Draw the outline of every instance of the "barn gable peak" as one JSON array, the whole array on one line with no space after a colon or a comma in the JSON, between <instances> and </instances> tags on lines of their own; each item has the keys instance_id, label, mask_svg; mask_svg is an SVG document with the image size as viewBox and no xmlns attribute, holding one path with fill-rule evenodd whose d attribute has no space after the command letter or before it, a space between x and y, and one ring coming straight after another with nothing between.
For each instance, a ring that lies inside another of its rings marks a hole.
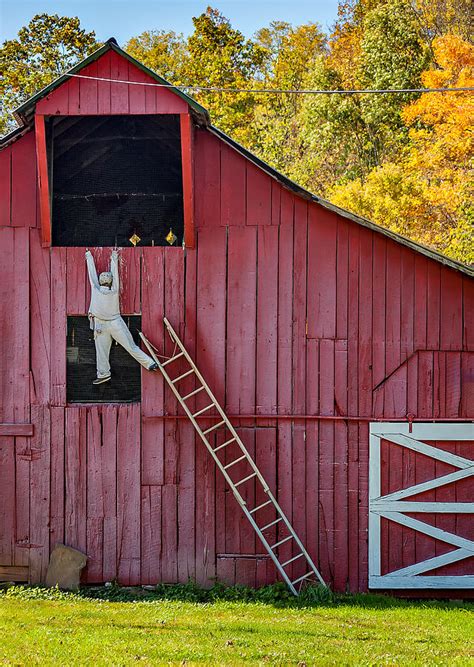
<instances>
[{"instance_id":1,"label":"barn gable peak","mask_svg":"<svg viewBox=\"0 0 474 667\"><path fill-rule=\"evenodd\" d=\"M112 51L120 58L130 63L158 83L164 86L168 86L167 90L181 98L188 105L202 125L208 125L210 121L208 111L195 100L180 89L175 87L162 77L129 54L120 47L114 37L110 37L104 44L86 58L77 64L27 100L12 113L22 130L33 125L36 108L37 104L46 97L73 79L73 75L78 74L85 68L96 62Z\"/></svg>"}]
</instances>

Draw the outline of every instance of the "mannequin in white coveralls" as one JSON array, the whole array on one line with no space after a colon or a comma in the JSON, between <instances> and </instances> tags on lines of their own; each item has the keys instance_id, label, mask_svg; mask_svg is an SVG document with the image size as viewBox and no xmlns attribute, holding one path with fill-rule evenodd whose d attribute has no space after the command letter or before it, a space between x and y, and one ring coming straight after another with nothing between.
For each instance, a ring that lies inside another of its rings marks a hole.
<instances>
[{"instance_id":1,"label":"mannequin in white coveralls","mask_svg":"<svg viewBox=\"0 0 474 667\"><path fill-rule=\"evenodd\" d=\"M116 340L123 348L145 368L152 371L157 370L158 366L153 360L136 345L128 328L120 314L119 297L120 288L118 266L118 253L115 249L111 255L111 272L102 272L98 278L93 257L90 251L86 251L86 259L91 289L91 300L89 308L89 317L94 334L95 345L96 349L97 377L93 382L94 386L111 380L109 357L112 340Z\"/></svg>"}]
</instances>

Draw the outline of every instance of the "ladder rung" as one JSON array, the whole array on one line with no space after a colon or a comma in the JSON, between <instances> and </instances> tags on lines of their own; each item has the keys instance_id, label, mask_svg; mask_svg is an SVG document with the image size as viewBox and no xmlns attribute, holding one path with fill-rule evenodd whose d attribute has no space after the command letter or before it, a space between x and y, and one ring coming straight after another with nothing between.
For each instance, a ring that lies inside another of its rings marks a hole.
<instances>
[{"instance_id":1,"label":"ladder rung","mask_svg":"<svg viewBox=\"0 0 474 667\"><path fill-rule=\"evenodd\" d=\"M193 373L194 373L194 369L190 369L190 370L176 378L177 379L172 380L172 384L176 384L177 382Z\"/></svg>"},{"instance_id":2,"label":"ladder rung","mask_svg":"<svg viewBox=\"0 0 474 667\"><path fill-rule=\"evenodd\" d=\"M223 443L217 447L213 450L215 452L225 447L230 444L234 441L236 440L235 437Z\"/></svg>"},{"instance_id":3,"label":"ladder rung","mask_svg":"<svg viewBox=\"0 0 474 667\"><path fill-rule=\"evenodd\" d=\"M210 408L214 407L214 403L211 403L211 404L195 413L192 415L193 417L194 418L200 415L210 409Z\"/></svg>"},{"instance_id":4,"label":"ladder rung","mask_svg":"<svg viewBox=\"0 0 474 667\"><path fill-rule=\"evenodd\" d=\"M266 506L272 503L272 502L270 499L262 504L252 509L249 513L252 514L256 512Z\"/></svg>"},{"instance_id":5,"label":"ladder rung","mask_svg":"<svg viewBox=\"0 0 474 667\"><path fill-rule=\"evenodd\" d=\"M305 554L302 551L301 553L294 557L281 564L282 567L284 567L294 561L298 559Z\"/></svg>"},{"instance_id":6,"label":"ladder rung","mask_svg":"<svg viewBox=\"0 0 474 667\"><path fill-rule=\"evenodd\" d=\"M280 517L275 520L269 523L260 529L262 532L268 528L282 521L282 518Z\"/></svg>"},{"instance_id":7,"label":"ladder rung","mask_svg":"<svg viewBox=\"0 0 474 667\"><path fill-rule=\"evenodd\" d=\"M291 535L287 537L274 544L271 548L272 550L276 548L289 540L290 540L294 537Z\"/></svg>"},{"instance_id":8,"label":"ladder rung","mask_svg":"<svg viewBox=\"0 0 474 667\"><path fill-rule=\"evenodd\" d=\"M183 401L185 401L196 394L205 389L204 385L202 385L202 386L195 390L183 397L182 398Z\"/></svg>"},{"instance_id":9,"label":"ladder rung","mask_svg":"<svg viewBox=\"0 0 474 667\"><path fill-rule=\"evenodd\" d=\"M314 573L315 572L311 571L302 576L290 583L293 585L297 583L298 583L306 578L311 575L314 575Z\"/></svg>"},{"instance_id":10,"label":"ladder rung","mask_svg":"<svg viewBox=\"0 0 474 667\"><path fill-rule=\"evenodd\" d=\"M247 458L247 456L245 453L244 455L233 461L225 466L224 465L224 469L227 469L231 467L241 461Z\"/></svg>"},{"instance_id":11,"label":"ladder rung","mask_svg":"<svg viewBox=\"0 0 474 667\"><path fill-rule=\"evenodd\" d=\"M234 483L234 486L237 487L244 483L245 482L256 476L258 474L255 472L248 476L236 483Z\"/></svg>"},{"instance_id":12,"label":"ladder rung","mask_svg":"<svg viewBox=\"0 0 474 667\"><path fill-rule=\"evenodd\" d=\"M179 354L172 357L160 365L163 367L173 362L177 359L183 356L184 356L184 352L180 352Z\"/></svg>"},{"instance_id":13,"label":"ladder rung","mask_svg":"<svg viewBox=\"0 0 474 667\"><path fill-rule=\"evenodd\" d=\"M203 435L205 435L210 432L218 428L226 423L226 421L224 420L216 424L208 429L204 431L203 430Z\"/></svg>"}]
</instances>

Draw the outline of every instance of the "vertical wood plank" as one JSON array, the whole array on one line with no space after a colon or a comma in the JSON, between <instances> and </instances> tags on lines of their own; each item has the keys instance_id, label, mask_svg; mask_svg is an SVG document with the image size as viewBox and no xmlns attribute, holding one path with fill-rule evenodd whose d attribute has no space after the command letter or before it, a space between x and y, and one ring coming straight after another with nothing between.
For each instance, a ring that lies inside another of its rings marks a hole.
<instances>
[{"instance_id":1,"label":"vertical wood plank","mask_svg":"<svg viewBox=\"0 0 474 667\"><path fill-rule=\"evenodd\" d=\"M271 183L271 224L276 226L280 225L281 215L281 198L282 186L274 180L272 178ZM257 564L257 571L260 565L262 561Z\"/></svg>"},{"instance_id":2,"label":"vertical wood plank","mask_svg":"<svg viewBox=\"0 0 474 667\"><path fill-rule=\"evenodd\" d=\"M97 81L97 107L99 115L107 115L111 113L111 84L107 81ZM98 59L97 64L98 77L106 79L111 79L111 52L108 52Z\"/></svg>"},{"instance_id":3,"label":"vertical wood plank","mask_svg":"<svg viewBox=\"0 0 474 667\"><path fill-rule=\"evenodd\" d=\"M292 374L292 348L293 328L292 315L293 281L294 277L293 264L293 254L294 204L292 195L284 189L281 194L281 222L279 238L278 260L279 264L278 287L278 368L277 405L279 414L291 414L292 408L292 383L290 379ZM292 423L286 420L278 422L279 426L277 435L278 453L278 501L291 522L293 514L292 502L293 492L292 457ZM285 543L279 550L280 558L287 561L291 556L291 546ZM278 535L279 539L284 539L285 531L279 527Z\"/></svg>"},{"instance_id":4,"label":"vertical wood plank","mask_svg":"<svg viewBox=\"0 0 474 667\"><path fill-rule=\"evenodd\" d=\"M348 317L348 413L352 415L357 414L358 406L358 348L359 296L358 292L359 286L360 230L357 226L350 226L349 231L349 268ZM349 591L358 591L359 573L359 443L358 423L348 422L348 454L349 458L348 471L349 535L349 544L348 557L350 565L349 572Z\"/></svg>"},{"instance_id":5,"label":"vertical wood plank","mask_svg":"<svg viewBox=\"0 0 474 667\"><path fill-rule=\"evenodd\" d=\"M86 516L87 506L86 487L87 425L87 410L83 408L66 408L65 442L65 544L86 553L87 546L86 533Z\"/></svg>"},{"instance_id":6,"label":"vertical wood plank","mask_svg":"<svg viewBox=\"0 0 474 667\"><path fill-rule=\"evenodd\" d=\"M334 508L334 589L343 592L347 589L349 564L348 557L348 529L349 525L348 506L348 426L346 422L337 421L334 425L334 493L335 497ZM347 414L347 376L348 372L347 361L347 340L337 340L335 344L335 359L334 363L335 385L335 402L336 414L342 415Z\"/></svg>"},{"instance_id":7,"label":"vertical wood plank","mask_svg":"<svg viewBox=\"0 0 474 667\"><path fill-rule=\"evenodd\" d=\"M162 526L161 519L162 515L161 506L161 498L162 486L147 486L141 486L141 583L145 585L155 585L162 581L161 565L162 561L161 544Z\"/></svg>"},{"instance_id":8,"label":"vertical wood plank","mask_svg":"<svg viewBox=\"0 0 474 667\"><path fill-rule=\"evenodd\" d=\"M226 262L227 242L225 229L203 230L198 232L197 283L201 288L197 291L196 311L197 315L196 338L196 353L197 365L219 402L224 403L225 391L226 304L226 294L222 287L226 282ZM216 575L215 510L215 465L204 446L198 442L196 448L196 580L202 585L209 585ZM202 531L202 526L206 526L206 530Z\"/></svg>"},{"instance_id":9,"label":"vertical wood plank","mask_svg":"<svg viewBox=\"0 0 474 667\"><path fill-rule=\"evenodd\" d=\"M463 338L463 349L467 350L474 351L474 281L464 276L463 281L463 323L464 327Z\"/></svg>"},{"instance_id":10,"label":"vertical wood plank","mask_svg":"<svg viewBox=\"0 0 474 667\"><path fill-rule=\"evenodd\" d=\"M226 348L227 353L226 368L226 408L231 414L244 413L254 413L255 409L256 332L256 229L232 227L229 229L228 248L228 290L227 323L228 321Z\"/></svg>"},{"instance_id":11,"label":"vertical wood plank","mask_svg":"<svg viewBox=\"0 0 474 667\"><path fill-rule=\"evenodd\" d=\"M403 248L401 255L401 328L400 332L401 338L401 362L405 361L414 351L414 331L415 309L415 255L410 249Z\"/></svg>"},{"instance_id":12,"label":"vertical wood plank","mask_svg":"<svg viewBox=\"0 0 474 667\"><path fill-rule=\"evenodd\" d=\"M394 371L400 364L401 302L401 273L400 246L394 243L387 243L386 285L386 376Z\"/></svg>"},{"instance_id":13,"label":"vertical wood plank","mask_svg":"<svg viewBox=\"0 0 474 667\"><path fill-rule=\"evenodd\" d=\"M136 405L122 406L119 410L117 432L117 545L118 579L119 583L127 585L135 585L140 583L140 406Z\"/></svg>"},{"instance_id":14,"label":"vertical wood plank","mask_svg":"<svg viewBox=\"0 0 474 667\"><path fill-rule=\"evenodd\" d=\"M50 412L48 406L33 406L31 418L35 427L31 445L30 484L30 542L33 546L30 550L29 564L30 568L30 583L44 583L49 560L50 524L50 467L51 461L50 457L51 451Z\"/></svg>"},{"instance_id":15,"label":"vertical wood plank","mask_svg":"<svg viewBox=\"0 0 474 667\"><path fill-rule=\"evenodd\" d=\"M440 345L440 319L441 317L440 306L441 308L440 299L441 294L440 285L441 272L439 264L434 262L428 262L427 307L427 334L426 345L427 349L439 349Z\"/></svg>"},{"instance_id":16,"label":"vertical wood plank","mask_svg":"<svg viewBox=\"0 0 474 667\"><path fill-rule=\"evenodd\" d=\"M68 115L76 115L80 114L80 86L78 78L73 78L66 84L68 87Z\"/></svg>"},{"instance_id":17,"label":"vertical wood plank","mask_svg":"<svg viewBox=\"0 0 474 667\"><path fill-rule=\"evenodd\" d=\"M97 62L93 62L81 70L81 76L86 77L95 77L88 80L83 78L79 79L80 95L80 104L81 114L93 115L98 113L98 82L96 78L98 75L98 66Z\"/></svg>"},{"instance_id":18,"label":"vertical wood plank","mask_svg":"<svg viewBox=\"0 0 474 667\"><path fill-rule=\"evenodd\" d=\"M50 378L51 384L51 405L56 406L65 406L66 401L66 292L64 288L66 284L67 257L65 248L51 248L51 255L51 370Z\"/></svg>"},{"instance_id":19,"label":"vertical wood plank","mask_svg":"<svg viewBox=\"0 0 474 667\"><path fill-rule=\"evenodd\" d=\"M271 189L271 178L262 170L247 160L246 165L246 225L270 225L272 220L271 215L272 202Z\"/></svg>"},{"instance_id":20,"label":"vertical wood plank","mask_svg":"<svg viewBox=\"0 0 474 667\"><path fill-rule=\"evenodd\" d=\"M308 243L308 323L307 328L309 338L336 338L336 288L337 216L315 205L309 205Z\"/></svg>"},{"instance_id":21,"label":"vertical wood plank","mask_svg":"<svg viewBox=\"0 0 474 667\"><path fill-rule=\"evenodd\" d=\"M12 177L12 149L10 146L0 151L0 226L9 226L11 223L11 199Z\"/></svg>"},{"instance_id":22,"label":"vertical wood plank","mask_svg":"<svg viewBox=\"0 0 474 667\"><path fill-rule=\"evenodd\" d=\"M420 255L415 255L414 299L414 349L426 349L427 345L427 283L428 259Z\"/></svg>"},{"instance_id":23,"label":"vertical wood plank","mask_svg":"<svg viewBox=\"0 0 474 667\"><path fill-rule=\"evenodd\" d=\"M126 114L130 113L128 84L124 83L111 83L111 87L110 91L111 97L111 113L116 114ZM113 52L110 57L110 76L112 80L128 81L128 61Z\"/></svg>"},{"instance_id":24,"label":"vertical wood plank","mask_svg":"<svg viewBox=\"0 0 474 667\"><path fill-rule=\"evenodd\" d=\"M372 275L373 253L372 247L373 233L366 230L361 230L360 239L359 284L359 343L358 354L359 388L358 415L370 417L372 405L372 389L373 385L372 372L372 338L373 290Z\"/></svg>"},{"instance_id":25,"label":"vertical wood plank","mask_svg":"<svg viewBox=\"0 0 474 667\"><path fill-rule=\"evenodd\" d=\"M115 406L103 406L102 411L102 432L101 465L103 496L103 558L102 569L104 581L113 581L118 577L117 560L117 439L118 413L120 409Z\"/></svg>"},{"instance_id":26,"label":"vertical wood plank","mask_svg":"<svg viewBox=\"0 0 474 667\"><path fill-rule=\"evenodd\" d=\"M88 583L103 582L103 534L104 508L103 501L104 497L102 463L102 415L96 406L89 408L87 414L87 490L86 494L87 504L87 522L86 533L88 561L85 576Z\"/></svg>"},{"instance_id":27,"label":"vertical wood plank","mask_svg":"<svg viewBox=\"0 0 474 667\"><path fill-rule=\"evenodd\" d=\"M463 307L462 301L463 297L462 278L459 273L449 269L443 269L441 276L440 324L441 329L440 342L441 349L446 350L461 350L463 341L463 323L462 319Z\"/></svg>"},{"instance_id":28,"label":"vertical wood plank","mask_svg":"<svg viewBox=\"0 0 474 667\"><path fill-rule=\"evenodd\" d=\"M324 420L320 422L319 430L319 557L323 578L332 582L334 575L334 532L335 528L334 515L334 422ZM320 412L324 415L334 415L335 375L335 341L322 338L320 342L320 384L319 388L320 404Z\"/></svg>"},{"instance_id":29,"label":"vertical wood plank","mask_svg":"<svg viewBox=\"0 0 474 667\"><path fill-rule=\"evenodd\" d=\"M14 565L29 566L30 526L30 479L31 457L31 439L23 437L15 437L15 458L16 462L15 469L15 544Z\"/></svg>"},{"instance_id":30,"label":"vertical wood plank","mask_svg":"<svg viewBox=\"0 0 474 667\"><path fill-rule=\"evenodd\" d=\"M192 119L190 113L180 114L181 144L182 176L183 188L183 205L184 227L184 235L185 247L189 248L193 248L195 244L194 213L194 198L193 185L194 163L194 129L192 123Z\"/></svg>"},{"instance_id":31,"label":"vertical wood plank","mask_svg":"<svg viewBox=\"0 0 474 667\"><path fill-rule=\"evenodd\" d=\"M174 583L178 580L177 556L177 484L165 484L161 487L162 505L162 536L161 551L162 555L161 564L161 575L163 583Z\"/></svg>"},{"instance_id":32,"label":"vertical wood plank","mask_svg":"<svg viewBox=\"0 0 474 667\"><path fill-rule=\"evenodd\" d=\"M306 541L305 546L317 566L319 565L319 434L319 421L309 419L306 423L306 486L305 490L306 496ZM319 404L319 341L315 339L307 339L307 354L306 361L307 365L306 380L306 415L320 415Z\"/></svg>"},{"instance_id":33,"label":"vertical wood plank","mask_svg":"<svg viewBox=\"0 0 474 667\"><path fill-rule=\"evenodd\" d=\"M56 544L64 543L65 497L65 478L64 474L65 468L65 410L61 407L51 407L51 453L50 457L51 475L50 502L50 550L52 551Z\"/></svg>"},{"instance_id":34,"label":"vertical wood plank","mask_svg":"<svg viewBox=\"0 0 474 667\"><path fill-rule=\"evenodd\" d=\"M220 194L221 182L221 148L222 142L205 130L196 129L195 136L195 156L194 191L200 195L195 198L195 222L196 228L207 227L212 227L220 225L221 213L221 198Z\"/></svg>"},{"instance_id":35,"label":"vertical wood plank","mask_svg":"<svg viewBox=\"0 0 474 667\"><path fill-rule=\"evenodd\" d=\"M348 260L349 244L349 226L347 221L339 219L337 222L337 251L336 288L337 292L336 299L336 337L340 339L347 339L348 311L348 284L349 264ZM307 262L312 261L310 254Z\"/></svg>"},{"instance_id":36,"label":"vertical wood plank","mask_svg":"<svg viewBox=\"0 0 474 667\"><path fill-rule=\"evenodd\" d=\"M246 160L229 146L223 144L221 148L221 176L220 201L221 215L220 224L224 226L241 226L246 224L246 201L247 197L246 192Z\"/></svg>"},{"instance_id":37,"label":"vertical wood plank","mask_svg":"<svg viewBox=\"0 0 474 667\"><path fill-rule=\"evenodd\" d=\"M146 113L146 94L145 92L146 86L132 84L128 86L129 90L129 96L130 114L142 114ZM131 63L129 61L128 66L128 80L136 82L147 82L149 78L144 72Z\"/></svg>"},{"instance_id":38,"label":"vertical wood plank","mask_svg":"<svg viewBox=\"0 0 474 667\"><path fill-rule=\"evenodd\" d=\"M258 227L257 289L257 300L256 381L256 414L275 414L277 410L277 368L278 306L278 227Z\"/></svg>"},{"instance_id":39,"label":"vertical wood plank","mask_svg":"<svg viewBox=\"0 0 474 667\"><path fill-rule=\"evenodd\" d=\"M0 437L0 524L1 528L0 533L0 564L8 566L14 565L15 526L15 445L13 437Z\"/></svg>"},{"instance_id":40,"label":"vertical wood plank","mask_svg":"<svg viewBox=\"0 0 474 667\"><path fill-rule=\"evenodd\" d=\"M178 466L178 580L184 583L190 579L195 580L196 576L196 527L195 523L196 509L196 484L202 483L196 477L196 437L193 425L186 421L180 421L178 428L180 447ZM184 274L185 278L184 291L184 333L183 338L186 348L193 359L196 359L196 323L197 315L196 311L197 291L197 249L190 249L186 251ZM195 401L188 400L189 409L194 410ZM188 387L191 392L194 387L191 380ZM202 446L199 441L198 446Z\"/></svg>"},{"instance_id":41,"label":"vertical wood plank","mask_svg":"<svg viewBox=\"0 0 474 667\"><path fill-rule=\"evenodd\" d=\"M293 284L292 373L292 413L297 414L303 414L306 406L306 334L307 312L307 285L306 264L308 237L308 204L304 201L295 198L294 215L294 241L293 252L294 274ZM306 541L305 498L306 435L304 421L298 420L293 423L292 463L293 491L292 503L293 507L293 526L303 543Z\"/></svg>"},{"instance_id":42,"label":"vertical wood plank","mask_svg":"<svg viewBox=\"0 0 474 667\"><path fill-rule=\"evenodd\" d=\"M17 227L36 227L36 147L35 136L36 132L29 132L18 140L12 147L12 177L11 200L11 225Z\"/></svg>"},{"instance_id":43,"label":"vertical wood plank","mask_svg":"<svg viewBox=\"0 0 474 667\"><path fill-rule=\"evenodd\" d=\"M50 396L50 377L51 307L50 290L51 286L50 265L50 256L49 249L42 249L39 229L30 230L30 264L31 268L30 281L30 319L31 341L31 385L30 394L32 403L48 404Z\"/></svg>"},{"instance_id":44,"label":"vertical wood plank","mask_svg":"<svg viewBox=\"0 0 474 667\"><path fill-rule=\"evenodd\" d=\"M80 247L68 247L66 250L67 274L67 281L61 286L55 286L56 289L60 288L66 291L67 295L67 315L86 315L89 307L89 300L86 301L86 289L89 290L85 256L85 249Z\"/></svg>"},{"instance_id":45,"label":"vertical wood plank","mask_svg":"<svg viewBox=\"0 0 474 667\"><path fill-rule=\"evenodd\" d=\"M121 312L124 314L141 314L141 308L140 290L141 286L141 264L142 248L138 247L131 247L129 248L123 248L120 252L119 266L120 268L120 300Z\"/></svg>"}]
</instances>

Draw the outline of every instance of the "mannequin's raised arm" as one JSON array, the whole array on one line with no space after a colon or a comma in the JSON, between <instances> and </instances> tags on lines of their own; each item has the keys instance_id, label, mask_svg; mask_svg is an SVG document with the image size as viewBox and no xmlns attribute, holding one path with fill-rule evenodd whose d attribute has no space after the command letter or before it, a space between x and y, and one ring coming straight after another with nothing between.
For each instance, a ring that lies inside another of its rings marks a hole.
<instances>
[{"instance_id":1,"label":"mannequin's raised arm","mask_svg":"<svg viewBox=\"0 0 474 667\"><path fill-rule=\"evenodd\" d=\"M99 283L95 266L94 259L91 252L88 249L85 254L88 272L89 280L92 287L99 287Z\"/></svg>"},{"instance_id":2,"label":"mannequin's raised arm","mask_svg":"<svg viewBox=\"0 0 474 667\"><path fill-rule=\"evenodd\" d=\"M118 262L118 250L113 250L111 254L111 271L113 280L112 285L112 289L118 292L120 289L119 275Z\"/></svg>"}]
</instances>

